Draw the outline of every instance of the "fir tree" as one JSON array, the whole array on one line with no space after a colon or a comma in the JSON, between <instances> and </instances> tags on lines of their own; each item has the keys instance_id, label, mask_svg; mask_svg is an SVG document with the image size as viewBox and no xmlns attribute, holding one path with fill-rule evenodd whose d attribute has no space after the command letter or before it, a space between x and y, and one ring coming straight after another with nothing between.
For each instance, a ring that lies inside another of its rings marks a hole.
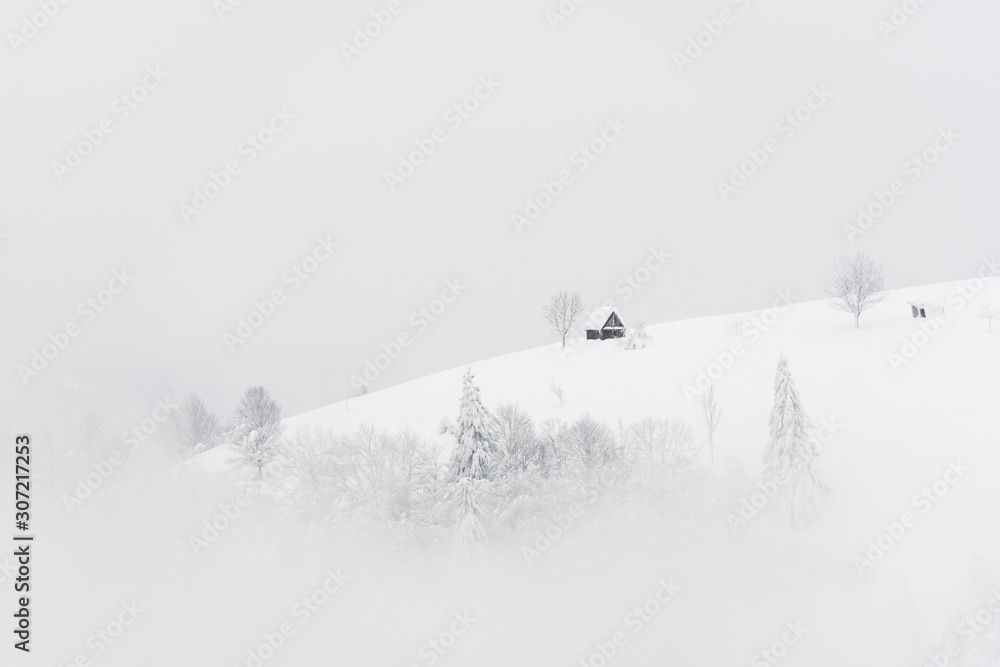
<instances>
[{"instance_id":1,"label":"fir tree","mask_svg":"<svg viewBox=\"0 0 1000 667\"><path fill-rule=\"evenodd\" d=\"M458 515L455 531L456 548L460 565L467 567L474 568L482 564L486 556L486 548L489 543L488 536L482 522L483 514L476 498L476 482L466 476L457 480L455 487L455 497ZM477 482L481 484L486 482Z\"/></svg>"},{"instance_id":2,"label":"fir tree","mask_svg":"<svg viewBox=\"0 0 1000 667\"><path fill-rule=\"evenodd\" d=\"M491 419L481 400L479 388L474 384L474 376L470 367L463 378L463 393L458 421L455 431L457 441L451 462L452 473L457 477L470 477L474 479L487 478L490 455L491 441L489 426Z\"/></svg>"},{"instance_id":3,"label":"fir tree","mask_svg":"<svg viewBox=\"0 0 1000 667\"><path fill-rule=\"evenodd\" d=\"M764 457L765 475L768 479L787 480L781 486L783 493L782 503L793 526L800 527L814 519L823 487L815 467L815 459L818 454L816 444L808 437L812 425L803 408L786 360L783 354L779 359L775 380L775 397L769 420L770 437Z\"/></svg>"}]
</instances>

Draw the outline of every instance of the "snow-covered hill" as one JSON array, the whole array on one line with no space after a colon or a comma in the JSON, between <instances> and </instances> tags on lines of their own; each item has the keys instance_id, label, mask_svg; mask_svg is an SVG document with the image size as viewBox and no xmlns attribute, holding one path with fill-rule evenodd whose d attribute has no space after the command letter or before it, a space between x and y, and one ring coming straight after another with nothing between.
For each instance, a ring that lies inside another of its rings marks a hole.
<instances>
[{"instance_id":1,"label":"snow-covered hill","mask_svg":"<svg viewBox=\"0 0 1000 667\"><path fill-rule=\"evenodd\" d=\"M869 437L892 437L914 444L941 440L957 426L950 420L938 420L936 415L967 415L964 427L970 446L984 445L995 431L982 417L995 408L1000 357L1000 323L994 321L994 336L987 335L987 322L975 319L981 302L1000 302L1000 282L973 280L900 289L861 317L861 330L854 330L851 315L833 310L825 301L799 303L787 289L775 293L776 309L679 321L647 327L654 340L646 350L623 351L615 341L570 340L564 352L558 344L511 354L470 364L488 407L511 401L522 405L538 421L553 418L572 420L585 411L608 422L658 415L698 422L697 392L712 380L726 413L717 435L721 456L734 456L749 461L759 458L772 396L774 370L779 353L785 354L813 420L834 419L844 424L839 449L851 450L853 442L865 447ZM411 428L428 436L435 433L442 417L456 417L465 367L458 367L285 419L288 429L319 425L343 432L369 422L384 428ZM945 303L947 322L912 318L908 300ZM552 382L564 388L563 405L549 387ZM894 447L882 446L871 454L897 455Z\"/></svg>"},{"instance_id":2,"label":"snow-covered hill","mask_svg":"<svg viewBox=\"0 0 1000 667\"><path fill-rule=\"evenodd\" d=\"M471 364L487 407L515 401L536 420L574 420L586 411L611 425L653 416L687 420L703 438L699 411L684 387L698 389L700 374L710 375L725 413L715 438L715 462L700 454L711 475L711 507L688 515L620 514L599 503L571 518L540 515L531 521L559 534L547 548L534 533L491 543L491 560L477 578L465 578L434 549L408 559L374 558L365 548L395 531L413 530L405 521L333 531L281 512L281 505L232 494L241 478L231 470L232 450L221 448L194 457L165 475L135 469L69 519L57 509L49 530L75 557L46 564L47 585L69 603L39 600L50 627L62 627L74 616L96 613L95 630L110 620L122 602L135 600L156 623L139 621L100 659L104 665L133 665L136 646L161 646L143 665L178 665L195 650L205 665L467 665L594 666L703 665L861 666L959 664L944 654L947 633L973 632L965 652L1000 649L1000 611L988 611L992 592L1000 589L1000 331L975 318L980 303L1000 300L1000 281L950 283L899 290L862 317L859 331L850 317L821 302L800 303L774 310L680 321L648 327L655 341L646 350L624 351L613 341L574 343L568 356L553 345ZM796 532L771 514L751 516L734 530L731 521L757 499L730 485L732 471L745 467L753 486L760 478L777 359L784 353L822 449L817 468L831 491L817 523ZM449 435L436 435L441 419L458 415L464 366L285 419L290 433L309 426L345 434L366 423L385 429L409 429L450 447ZM41 651L51 664L68 664L79 654L96 657L83 635L63 637ZM946 303L948 322L918 321L910 316L909 300ZM523 548L538 548L543 557L525 563ZM565 388L564 404L547 388L551 381ZM982 611L977 632L960 623ZM959 666L994 664L985 656Z\"/></svg>"},{"instance_id":3,"label":"snow-covered hill","mask_svg":"<svg viewBox=\"0 0 1000 667\"><path fill-rule=\"evenodd\" d=\"M718 612L721 633L740 646L768 633L751 631L754 604L765 618L796 613L813 623L813 635L787 664L889 664L885 660L917 657L953 626L960 609L980 604L979 593L970 594L972 564L1000 556L1000 403L1000 328L988 335L988 322L976 318L982 302L1000 301L1000 280L972 280L901 289L862 316L860 330L854 330L852 317L820 301L785 305L789 292L775 292L776 307L758 312L677 321L648 327L655 341L646 350L624 351L613 341L573 341L567 354L557 344L470 364L488 407L516 401L539 422L549 418L570 421L587 412L610 424L653 416L686 419L703 435L696 393L711 378L725 413L716 435L716 471L722 475L728 459L737 459L754 474L760 474L777 359L784 353L821 443L820 474L833 491L819 524L792 536L756 526L736 538L746 558L714 553L734 546L718 535L679 550L693 560L681 568L704 575L699 585L717 586L715 601L731 607ZM410 428L430 438L443 417L457 417L463 366L286 419L289 430L318 425L345 432L367 423L388 429ZM752 565L769 555L791 561L770 564L780 572L767 574L794 581L798 573L828 569L831 577L855 577L870 588L839 593L810 588L778 594L768 602L743 599L725 586L741 587L741 577L765 576ZM679 658L712 655L745 664L739 650L705 650L703 626L690 619L672 621L687 632L670 633ZM908 301L937 302L948 307L941 321L913 319ZM642 548L634 536L620 536L622 550ZM565 388L564 405L548 387L552 382ZM910 637L906 628L924 627L923 638ZM885 553L871 552L869 541L881 541ZM843 634L857 633L853 644L836 641ZM716 572L742 562L738 574ZM437 438L449 447L449 435Z\"/></svg>"}]
</instances>

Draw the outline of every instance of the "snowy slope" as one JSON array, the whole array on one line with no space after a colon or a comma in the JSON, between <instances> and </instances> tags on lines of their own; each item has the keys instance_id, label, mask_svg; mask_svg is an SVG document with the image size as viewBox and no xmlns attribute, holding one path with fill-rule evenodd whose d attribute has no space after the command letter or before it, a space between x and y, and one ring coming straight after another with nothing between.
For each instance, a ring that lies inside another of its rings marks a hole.
<instances>
[{"instance_id":1,"label":"snowy slope","mask_svg":"<svg viewBox=\"0 0 1000 667\"><path fill-rule=\"evenodd\" d=\"M942 438L954 425L920 418L932 414L984 414L996 396L1000 326L992 337L987 335L987 322L975 320L978 304L991 299L1000 303L1000 283L986 281L976 293L964 281L896 290L889 299L862 316L860 332L853 329L852 316L833 310L823 301L794 304L782 313L765 311L678 321L648 327L654 341L647 350L621 351L615 341L570 341L570 353L563 355L556 344L470 364L486 403L492 407L511 400L520 404L539 422L549 418L573 419L585 411L609 422L658 414L698 422L697 406L685 396L684 386L696 388L700 371L713 374L726 414L718 434L723 454L755 459L761 442L736 443L737 436L758 433L764 438L775 364L783 351L813 419L839 417L853 434L852 440L886 429L921 441ZM464 367L459 367L285 419L288 429L317 424L342 432L368 422L384 428L412 428L423 434L433 434L441 418L456 416ZM912 319L907 300L948 302L947 321L924 343L920 320ZM722 363L734 342L744 350L720 375L710 366ZM985 420L967 434L978 446L988 437ZM921 346L911 362L903 353L904 341L914 337ZM565 406L547 389L550 379L565 388ZM742 318L752 332L729 333L735 318ZM906 361L894 364L889 354L897 354Z\"/></svg>"},{"instance_id":2,"label":"snowy slope","mask_svg":"<svg viewBox=\"0 0 1000 667\"><path fill-rule=\"evenodd\" d=\"M43 562L50 589L61 591L59 601L41 600L47 637L84 615L102 628L123 601L137 600L147 614L99 660L104 665L214 664L231 665L430 665L421 648L450 628L456 614L467 612L477 621L434 665L578 667L620 630L628 639L608 666L768 664L758 653L784 637L787 623L809 628L780 662L782 667L921 665L963 613L983 607L989 592L972 577L974 561L986 558L1000 575L1000 420L1000 327L990 336L974 312L985 299L1000 300L1000 282L977 284L953 283L901 289L861 318L861 331L854 331L852 317L818 302L795 304L783 313L744 313L742 319L772 322L760 335L731 333L732 314L650 326L655 343L644 351L621 351L613 341L585 343L564 362L554 345L471 364L487 407L515 400L539 422L552 417L570 421L586 410L610 424L651 415L689 420L701 438L702 422L683 390L737 341L745 349L715 381L724 414L716 439L715 478L725 481L730 459L738 459L758 481L778 355L784 352L805 407L816 426L827 426L818 471L832 490L819 523L795 532L769 516L753 519L734 535L722 510L666 522L589 510L537 563L525 564L520 545L494 541L490 564L476 581L461 578L449 562L424 556L389 564L357 549L349 534L333 533L332 552L313 549L317 529L253 502L228 521L224 512L234 512L229 450L211 450L174 468L167 479L135 470L121 475L138 483L111 491L71 518L54 511L46 534L59 535L75 558ZM366 422L388 429L409 428L432 438L442 417L457 417L464 366L286 419L289 430L317 426L345 433ZM905 301L916 299L948 303L950 320L925 340ZM656 594L662 578L682 588L639 632L624 622L629 612ZM43 647L38 656L49 664L69 664L78 653L97 657L81 632ZM351 579L308 619L294 615L297 602L318 590L338 567ZM860 572L855 561L906 513L916 520L876 563ZM273 657L258 664L247 655L287 621L295 631ZM895 370L887 357L915 338L922 346L910 361ZM194 554L190 538L206 536L209 523L222 527L207 549ZM944 491L923 511L913 497L936 484ZM546 386L553 378L567 390L563 407ZM162 647L155 655L138 652L151 645ZM963 288L974 300L960 303Z\"/></svg>"},{"instance_id":3,"label":"snowy slope","mask_svg":"<svg viewBox=\"0 0 1000 667\"><path fill-rule=\"evenodd\" d=\"M578 350L564 359L553 345L471 364L488 407L514 400L531 413L537 423L549 418L572 420L586 411L611 424L652 415L686 419L702 434L698 407L685 397L685 385L696 386L700 371L716 376L716 392L725 412L716 440L716 468L721 472L728 457L738 458L753 473L760 473L777 356L784 352L807 411L825 440L819 466L824 481L834 490L821 523L793 538L798 549L832 560L834 569L856 572L854 559L907 510L916 516L916 525L885 559L892 565L870 568L865 578L877 587L867 592L826 599L823 591L809 591L795 604L814 620L838 608L855 607L854 616L823 621L836 624L837 632L872 631L872 624L894 628L901 622L888 616L909 614L902 600L912 601L932 637L939 638L968 589L971 555L1000 552L1000 491L993 482L1000 474L1000 329L988 336L986 322L975 319L980 303L1000 300L1000 281L972 281L902 288L861 317L861 330L854 330L852 318L820 301L796 304L780 313L759 312L685 320L648 327L655 341L646 351L623 351L612 341L579 342ZM289 429L318 425L344 432L364 423L434 434L441 417L456 418L464 368L457 368L286 419ZM947 321L938 324L911 318L909 300L936 301L948 305ZM955 478L949 469L968 469L941 499L914 504L913 496L944 477ZM854 660L866 643L852 647L815 649L801 664L837 664L833 656ZM714 544L711 540L692 549L693 570L733 565L706 553ZM733 621L756 612L720 583L719 599L732 606ZM745 539L781 542L786 539L754 526ZM742 351L724 370L712 368L736 342ZM551 378L567 390L563 407L546 386ZM731 333L735 318L746 320L758 333ZM694 645L673 655L695 658L703 648ZM885 643L910 641L890 634ZM883 657L902 657L890 650ZM696 623L689 630L700 637Z\"/></svg>"}]
</instances>

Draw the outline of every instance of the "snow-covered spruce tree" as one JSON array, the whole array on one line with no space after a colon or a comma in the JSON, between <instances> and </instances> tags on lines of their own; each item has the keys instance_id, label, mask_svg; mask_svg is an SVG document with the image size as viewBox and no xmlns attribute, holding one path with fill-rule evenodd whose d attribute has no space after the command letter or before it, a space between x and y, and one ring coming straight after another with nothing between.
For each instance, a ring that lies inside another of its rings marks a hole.
<instances>
[{"instance_id":1,"label":"snow-covered spruce tree","mask_svg":"<svg viewBox=\"0 0 1000 667\"><path fill-rule=\"evenodd\" d=\"M625 335L621 340L620 347L625 350L630 350L645 349L652 340L646 329L645 322L637 322L634 326L626 330Z\"/></svg>"},{"instance_id":2,"label":"snow-covered spruce tree","mask_svg":"<svg viewBox=\"0 0 1000 667\"><path fill-rule=\"evenodd\" d=\"M470 477L474 479L484 479L488 477L492 445L492 440L490 432L491 418L482 402L479 389L474 382L474 375L469 367L463 379L463 391L458 422L455 428L456 445L452 456L451 469L454 476L459 478Z\"/></svg>"},{"instance_id":3,"label":"snow-covered spruce tree","mask_svg":"<svg viewBox=\"0 0 1000 667\"><path fill-rule=\"evenodd\" d=\"M471 568L475 568L484 562L486 555L486 548L489 543L488 536L483 523L483 514L476 497L476 482L468 477L462 477L457 480L454 487L455 501L457 505L457 521L455 529L455 546L460 565Z\"/></svg>"},{"instance_id":4,"label":"snow-covered spruce tree","mask_svg":"<svg viewBox=\"0 0 1000 667\"><path fill-rule=\"evenodd\" d=\"M257 472L258 478L262 478L265 467L276 458L284 428L281 422L281 408L270 396L266 389L260 386L255 386L247 389L233 418L228 437L229 442L238 447L240 452L240 467L253 467Z\"/></svg>"},{"instance_id":5,"label":"snow-covered spruce tree","mask_svg":"<svg viewBox=\"0 0 1000 667\"><path fill-rule=\"evenodd\" d=\"M800 527L812 521L816 516L823 488L815 468L815 460L818 454L816 445L810 438L809 432L812 425L803 408L785 357L780 355L774 385L774 402L769 420L770 437L764 454L765 477L776 482L780 490L781 503L792 526Z\"/></svg>"}]
</instances>

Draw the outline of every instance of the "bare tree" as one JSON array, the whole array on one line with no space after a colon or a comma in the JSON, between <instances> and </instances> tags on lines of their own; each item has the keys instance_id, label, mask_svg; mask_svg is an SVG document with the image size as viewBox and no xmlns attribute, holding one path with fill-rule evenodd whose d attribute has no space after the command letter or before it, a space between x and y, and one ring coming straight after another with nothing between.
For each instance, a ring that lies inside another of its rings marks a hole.
<instances>
[{"instance_id":1,"label":"bare tree","mask_svg":"<svg viewBox=\"0 0 1000 667\"><path fill-rule=\"evenodd\" d=\"M633 424L627 430L628 457L632 468L639 474L635 481L637 489L649 495L655 506L662 508L672 504L689 502L696 499L696 487L702 475L697 462L700 450L694 440L690 426L682 421L649 417Z\"/></svg>"},{"instance_id":2,"label":"bare tree","mask_svg":"<svg viewBox=\"0 0 1000 667\"><path fill-rule=\"evenodd\" d=\"M977 313L977 320L988 320L988 333L992 333L992 323L994 319L1000 319L1000 306L990 301L982 303Z\"/></svg>"},{"instance_id":3,"label":"bare tree","mask_svg":"<svg viewBox=\"0 0 1000 667\"><path fill-rule=\"evenodd\" d=\"M538 449L538 459L545 474L562 465L565 456L565 444L567 429L564 423L558 420L550 419L542 423L537 439Z\"/></svg>"},{"instance_id":4,"label":"bare tree","mask_svg":"<svg viewBox=\"0 0 1000 667\"><path fill-rule=\"evenodd\" d=\"M554 378L547 381L547 386L550 392L555 395L558 399L560 406L564 405L565 392L563 386L557 383L557 382Z\"/></svg>"},{"instance_id":5,"label":"bare tree","mask_svg":"<svg viewBox=\"0 0 1000 667\"><path fill-rule=\"evenodd\" d=\"M589 413L585 414L570 427L566 435L566 444L567 464L578 479L589 489L611 486L621 473L622 454L618 449L613 433L605 424L592 417Z\"/></svg>"},{"instance_id":6,"label":"bare tree","mask_svg":"<svg viewBox=\"0 0 1000 667\"><path fill-rule=\"evenodd\" d=\"M514 403L506 403L498 408L493 416L493 430L496 440L499 473L503 474L512 471L525 471L537 457L538 446L534 422L526 411Z\"/></svg>"},{"instance_id":7,"label":"bare tree","mask_svg":"<svg viewBox=\"0 0 1000 667\"><path fill-rule=\"evenodd\" d=\"M690 427L683 421L648 417L632 424L627 430L625 446L630 449L632 462L647 470L651 479L668 478L676 472L678 467L686 467L695 466L698 448L694 441Z\"/></svg>"},{"instance_id":8,"label":"bare tree","mask_svg":"<svg viewBox=\"0 0 1000 667\"><path fill-rule=\"evenodd\" d=\"M340 507L349 495L351 471L343 439L338 437L331 431L319 428L301 428L289 438L288 457L286 468L287 478L294 484L295 492L293 496L294 507L305 516L318 523L331 518L334 509Z\"/></svg>"},{"instance_id":9,"label":"bare tree","mask_svg":"<svg viewBox=\"0 0 1000 667\"><path fill-rule=\"evenodd\" d=\"M863 251L837 261L834 273L828 280L825 291L833 300L831 304L834 308L854 314L855 328L859 330L859 318L864 311L885 300L888 296L884 289L885 279L882 265L874 261Z\"/></svg>"},{"instance_id":10,"label":"bare tree","mask_svg":"<svg viewBox=\"0 0 1000 667\"><path fill-rule=\"evenodd\" d=\"M730 320L727 326L727 333L731 335L742 335L748 328L750 324L745 318L737 316Z\"/></svg>"},{"instance_id":11,"label":"bare tree","mask_svg":"<svg viewBox=\"0 0 1000 667\"><path fill-rule=\"evenodd\" d=\"M721 408L716 401L714 394L714 384L710 384L708 388L701 396L701 404L703 417L705 421L710 454L710 461L714 461L714 433L721 419L723 412Z\"/></svg>"},{"instance_id":12,"label":"bare tree","mask_svg":"<svg viewBox=\"0 0 1000 667\"><path fill-rule=\"evenodd\" d=\"M174 439L177 451L181 456L202 451L218 444L219 426L218 420L215 415L210 412L202 399L195 394L190 394L171 415Z\"/></svg>"},{"instance_id":13,"label":"bare tree","mask_svg":"<svg viewBox=\"0 0 1000 667\"><path fill-rule=\"evenodd\" d=\"M573 325L584 309L583 303L579 294L564 291L555 295L543 309L543 314L546 322L561 338L563 348L566 344L566 337Z\"/></svg>"},{"instance_id":14,"label":"bare tree","mask_svg":"<svg viewBox=\"0 0 1000 667\"><path fill-rule=\"evenodd\" d=\"M409 431L394 433L379 430L370 424L364 424L346 438L344 443L345 461L349 467L348 486L351 492L351 506L366 507L371 516L380 520L397 520L408 514L416 496L418 483L422 479L436 475L435 468L436 451L432 451L420 437Z\"/></svg>"}]
</instances>

